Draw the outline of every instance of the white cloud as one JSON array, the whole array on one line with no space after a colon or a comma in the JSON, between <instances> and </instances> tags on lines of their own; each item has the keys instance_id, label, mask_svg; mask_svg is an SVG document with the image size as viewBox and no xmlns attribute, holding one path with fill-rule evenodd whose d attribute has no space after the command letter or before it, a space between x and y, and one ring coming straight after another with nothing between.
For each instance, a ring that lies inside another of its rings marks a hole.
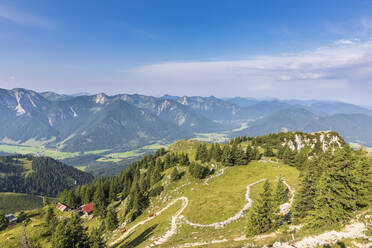
<instances>
[{"instance_id":1,"label":"white cloud","mask_svg":"<svg viewBox=\"0 0 372 248\"><path fill-rule=\"evenodd\" d=\"M337 41L336 40L336 44L345 45L349 45L353 43L353 41L351 40L342 39Z\"/></svg>"},{"instance_id":2,"label":"white cloud","mask_svg":"<svg viewBox=\"0 0 372 248\"><path fill-rule=\"evenodd\" d=\"M272 56L257 56L242 60L207 61L171 62L135 67L125 72L124 84L133 88L133 92L140 91L149 94L161 94L166 89L167 93L208 95L227 96L235 95L245 96L249 95L272 96L277 94L286 97L295 97L301 94L303 98L308 94L314 94L308 97L334 97L340 90L340 96L351 93L354 84L369 82L372 77L372 40L362 41L352 39L334 43L330 45L307 51L297 53ZM317 92L321 89L325 92Z\"/></svg>"},{"instance_id":3,"label":"white cloud","mask_svg":"<svg viewBox=\"0 0 372 248\"><path fill-rule=\"evenodd\" d=\"M16 23L21 25L38 27L43 28L50 28L53 26L51 22L43 18L38 16L25 13L3 5L0 5L0 19L4 19L8 21Z\"/></svg>"}]
</instances>

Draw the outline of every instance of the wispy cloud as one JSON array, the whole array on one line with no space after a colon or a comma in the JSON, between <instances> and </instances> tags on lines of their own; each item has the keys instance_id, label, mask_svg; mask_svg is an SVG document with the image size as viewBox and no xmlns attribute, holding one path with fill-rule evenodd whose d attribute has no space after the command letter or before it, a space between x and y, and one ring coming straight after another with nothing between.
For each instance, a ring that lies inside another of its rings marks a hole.
<instances>
[{"instance_id":1,"label":"wispy cloud","mask_svg":"<svg viewBox=\"0 0 372 248\"><path fill-rule=\"evenodd\" d=\"M37 27L42 28L51 28L55 25L54 24L46 19L36 15L34 15L17 10L13 8L7 7L9 6L0 5L0 19L3 19L20 25Z\"/></svg>"},{"instance_id":2,"label":"wispy cloud","mask_svg":"<svg viewBox=\"0 0 372 248\"><path fill-rule=\"evenodd\" d=\"M257 56L242 60L206 61L178 62L171 62L135 67L126 72L126 82L134 81L138 85L144 85L157 84L160 89L168 88L170 92L176 89L185 89L185 94L197 91L201 94L230 95L271 95L277 93L283 96L287 90L289 96L295 97L298 92L303 97L312 92L316 97L320 89L325 90L326 94L340 90L348 91L353 85L369 82L372 77L372 40L360 41L356 39L343 39L326 46L297 53L273 56ZM321 95L317 97L327 97Z\"/></svg>"}]
</instances>

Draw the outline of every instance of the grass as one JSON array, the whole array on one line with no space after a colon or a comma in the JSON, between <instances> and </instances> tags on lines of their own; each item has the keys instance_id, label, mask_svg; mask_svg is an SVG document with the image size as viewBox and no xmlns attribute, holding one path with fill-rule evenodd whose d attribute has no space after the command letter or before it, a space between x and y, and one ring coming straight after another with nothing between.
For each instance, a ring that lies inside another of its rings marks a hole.
<instances>
[{"instance_id":1,"label":"grass","mask_svg":"<svg viewBox=\"0 0 372 248\"><path fill-rule=\"evenodd\" d=\"M88 166L75 166L73 167L82 171L85 171L87 167Z\"/></svg>"},{"instance_id":2,"label":"grass","mask_svg":"<svg viewBox=\"0 0 372 248\"><path fill-rule=\"evenodd\" d=\"M49 148L45 148L41 146L33 146L17 145L1 144L0 147L0 151L8 153L29 154L36 154L38 153L43 156L47 156L52 157L56 159L62 159L74 157L79 155L78 151L73 153L69 152L62 152L55 149Z\"/></svg>"},{"instance_id":3,"label":"grass","mask_svg":"<svg viewBox=\"0 0 372 248\"><path fill-rule=\"evenodd\" d=\"M165 148L169 146L169 144L157 143L141 147L140 148L124 152L112 153L106 154L95 161L102 162L119 162L125 159L132 158L140 157L149 152L157 150L161 148Z\"/></svg>"},{"instance_id":4,"label":"grass","mask_svg":"<svg viewBox=\"0 0 372 248\"><path fill-rule=\"evenodd\" d=\"M121 248L128 247L143 247L151 243L150 238L156 238L161 237L170 227L171 218L183 204L179 201L165 211L160 215L155 217L150 221L143 225L138 227L136 230L120 243L113 247ZM128 229L136 223L148 217L148 213L147 212L139 218L135 222L128 225L125 229ZM113 239L117 238L120 234L116 236L112 236Z\"/></svg>"},{"instance_id":5,"label":"grass","mask_svg":"<svg viewBox=\"0 0 372 248\"><path fill-rule=\"evenodd\" d=\"M14 213L19 211L28 210L39 208L43 207L43 199L40 197L32 195L19 193L13 193L3 192L1 193L0 194L0 210L7 214L10 213Z\"/></svg>"},{"instance_id":6,"label":"grass","mask_svg":"<svg viewBox=\"0 0 372 248\"><path fill-rule=\"evenodd\" d=\"M228 134L226 133L218 133L215 132L211 133L195 133L195 139L199 141L208 142L216 142L221 143L225 142L229 140Z\"/></svg>"},{"instance_id":7,"label":"grass","mask_svg":"<svg viewBox=\"0 0 372 248\"><path fill-rule=\"evenodd\" d=\"M228 168L224 174L209 181L209 185L204 185L202 180L198 180L193 178L186 172L182 179L174 183L170 183L168 176L171 172L172 168L166 171L162 183L165 189L161 196L170 198L164 203L159 196L152 200L151 211L155 212L166 206L171 200L185 195L189 200L189 204L182 214L189 220L195 223L208 224L221 221L233 216L246 204L245 195L247 185L263 178L270 180L274 188L278 177L283 176L293 188L298 187L298 178L299 172L294 168L283 164L263 163L259 163L255 161L246 166L237 166ZM181 222L179 223L177 234L172 237L168 242L162 245L162 247L173 247L180 244L204 241L210 241L213 239L229 239L239 237L245 234L246 219L242 218L232 223L221 229L192 227ZM144 247L149 244L149 239L153 237L158 237L162 236L170 225L170 218L181 206L181 201L170 208L165 212L142 226L121 243L122 247L130 247L132 241L140 247ZM262 189L263 183L259 183L251 188L251 196L254 201ZM207 247L238 247L243 242L229 242L227 243L216 244ZM135 221L128 226L127 229L136 224L137 222L147 218L148 212L146 212ZM180 172L188 169L185 167L178 167ZM186 183L191 183L181 188L179 187Z\"/></svg>"}]
</instances>

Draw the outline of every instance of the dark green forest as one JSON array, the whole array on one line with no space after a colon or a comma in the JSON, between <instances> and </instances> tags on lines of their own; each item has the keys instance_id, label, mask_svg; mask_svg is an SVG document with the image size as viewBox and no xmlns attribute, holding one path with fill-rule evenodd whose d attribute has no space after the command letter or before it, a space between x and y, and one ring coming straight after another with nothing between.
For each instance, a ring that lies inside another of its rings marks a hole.
<instances>
[{"instance_id":1,"label":"dark green forest","mask_svg":"<svg viewBox=\"0 0 372 248\"><path fill-rule=\"evenodd\" d=\"M0 192L12 192L34 194L50 196L57 196L61 191L91 182L95 178L90 174L79 170L48 157L36 157L25 155L14 155L10 156L6 156L0 157ZM25 164L30 164L32 168L26 168Z\"/></svg>"}]
</instances>

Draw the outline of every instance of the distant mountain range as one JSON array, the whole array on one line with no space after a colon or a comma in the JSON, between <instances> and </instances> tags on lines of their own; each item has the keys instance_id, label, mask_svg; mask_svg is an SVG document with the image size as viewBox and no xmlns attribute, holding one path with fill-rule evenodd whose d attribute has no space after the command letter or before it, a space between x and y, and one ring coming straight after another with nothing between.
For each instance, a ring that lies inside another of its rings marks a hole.
<instances>
[{"instance_id":1,"label":"distant mountain range","mask_svg":"<svg viewBox=\"0 0 372 248\"><path fill-rule=\"evenodd\" d=\"M35 140L49 147L54 147L60 151L77 152L110 149L127 150L161 141L165 143L169 143L179 139L194 137L195 133L225 132L231 136L244 135L256 136L281 131L299 131L312 132L324 130L333 130L338 132L348 141L356 141L372 146L372 110L361 106L340 102L289 100L260 100L252 98L236 98L220 99L215 97L185 96L180 97L166 95L162 97L157 97L134 94L121 94L109 96L102 93L93 95L63 95L52 92L44 92L40 93L25 89L0 90L0 120L2 124L0 131L0 140L4 143L11 142L20 144L30 140ZM242 123L248 123L247 128L236 132L231 131Z\"/></svg>"}]
</instances>

